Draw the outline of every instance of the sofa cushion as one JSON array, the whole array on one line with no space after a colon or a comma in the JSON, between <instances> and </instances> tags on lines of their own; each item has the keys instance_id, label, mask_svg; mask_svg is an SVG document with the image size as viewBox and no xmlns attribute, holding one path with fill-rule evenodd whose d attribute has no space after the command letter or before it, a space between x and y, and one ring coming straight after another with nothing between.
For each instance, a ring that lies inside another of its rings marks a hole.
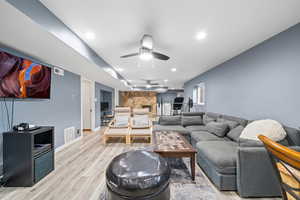
<instances>
[{"instance_id":1,"label":"sofa cushion","mask_svg":"<svg viewBox=\"0 0 300 200\"><path fill-rule=\"evenodd\" d=\"M220 137L224 137L227 134L229 130L229 128L228 124L219 122L211 122L206 125L208 132L212 133Z\"/></svg>"},{"instance_id":2,"label":"sofa cushion","mask_svg":"<svg viewBox=\"0 0 300 200\"><path fill-rule=\"evenodd\" d=\"M215 119L213 120L217 120L217 119L222 117L222 115L217 113L207 112L204 114L209 117Z\"/></svg>"},{"instance_id":3,"label":"sofa cushion","mask_svg":"<svg viewBox=\"0 0 300 200\"><path fill-rule=\"evenodd\" d=\"M195 141L197 142L202 141L231 141L225 137L219 137L211 133L204 131L195 131L197 132L192 132L191 134L191 138Z\"/></svg>"},{"instance_id":4,"label":"sofa cushion","mask_svg":"<svg viewBox=\"0 0 300 200\"><path fill-rule=\"evenodd\" d=\"M236 164L238 148L238 144L234 142L214 141L201 141L197 143L196 148L199 156L206 160L213 166L214 166L216 171L223 174L235 174L236 172Z\"/></svg>"},{"instance_id":5,"label":"sofa cushion","mask_svg":"<svg viewBox=\"0 0 300 200\"><path fill-rule=\"evenodd\" d=\"M244 128L242 125L240 125L232 129L228 132L226 136L234 141L238 142L239 140L239 138Z\"/></svg>"},{"instance_id":6,"label":"sofa cushion","mask_svg":"<svg viewBox=\"0 0 300 200\"><path fill-rule=\"evenodd\" d=\"M230 129L230 130L238 126L240 124L238 122L234 121L227 120L222 118L218 118L217 121L218 122L229 124L228 125Z\"/></svg>"},{"instance_id":7,"label":"sofa cushion","mask_svg":"<svg viewBox=\"0 0 300 200\"><path fill-rule=\"evenodd\" d=\"M200 125L204 124L203 123L203 121L202 116L182 116L181 118L182 126Z\"/></svg>"},{"instance_id":8,"label":"sofa cushion","mask_svg":"<svg viewBox=\"0 0 300 200\"><path fill-rule=\"evenodd\" d=\"M206 115L204 115L203 118L203 124L206 125L211 122L213 122L217 120Z\"/></svg>"},{"instance_id":9,"label":"sofa cushion","mask_svg":"<svg viewBox=\"0 0 300 200\"><path fill-rule=\"evenodd\" d=\"M161 116L159 119L159 124L164 125L181 125L181 116Z\"/></svg>"},{"instance_id":10,"label":"sofa cushion","mask_svg":"<svg viewBox=\"0 0 300 200\"><path fill-rule=\"evenodd\" d=\"M241 125L245 127L247 125L248 121L248 120L242 118L231 116L226 115L222 115L221 119L228 120L228 121L232 121L236 122L240 125Z\"/></svg>"},{"instance_id":11,"label":"sofa cushion","mask_svg":"<svg viewBox=\"0 0 300 200\"><path fill-rule=\"evenodd\" d=\"M192 126L186 126L185 128L191 132L196 131L207 131L207 127L203 125L196 125Z\"/></svg>"},{"instance_id":12,"label":"sofa cushion","mask_svg":"<svg viewBox=\"0 0 300 200\"><path fill-rule=\"evenodd\" d=\"M183 111L182 116L203 116L204 114L204 112L184 112Z\"/></svg>"}]
</instances>

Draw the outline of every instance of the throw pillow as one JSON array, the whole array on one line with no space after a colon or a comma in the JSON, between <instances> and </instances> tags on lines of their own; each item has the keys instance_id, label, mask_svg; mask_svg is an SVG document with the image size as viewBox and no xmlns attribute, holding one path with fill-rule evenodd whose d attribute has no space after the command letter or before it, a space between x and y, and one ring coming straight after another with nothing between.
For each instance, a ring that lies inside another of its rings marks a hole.
<instances>
[{"instance_id":1,"label":"throw pillow","mask_svg":"<svg viewBox=\"0 0 300 200\"><path fill-rule=\"evenodd\" d=\"M181 125L181 116L161 116L159 119L159 124L164 125Z\"/></svg>"},{"instance_id":2,"label":"throw pillow","mask_svg":"<svg viewBox=\"0 0 300 200\"><path fill-rule=\"evenodd\" d=\"M206 115L204 115L203 118L203 122L205 125L211 122L216 121L214 118L209 117Z\"/></svg>"},{"instance_id":3,"label":"throw pillow","mask_svg":"<svg viewBox=\"0 0 300 200\"><path fill-rule=\"evenodd\" d=\"M224 137L229 130L229 128L228 124L219 122L211 122L206 125L208 132L215 134L215 135L220 137Z\"/></svg>"},{"instance_id":4,"label":"throw pillow","mask_svg":"<svg viewBox=\"0 0 300 200\"><path fill-rule=\"evenodd\" d=\"M284 129L280 123L274 120L266 119L268 120L258 120L251 123L247 125L240 136L240 138L254 140L261 141L256 137L261 134L271 139L272 140L277 142L282 140L285 139L285 138L287 134Z\"/></svg>"},{"instance_id":5,"label":"throw pillow","mask_svg":"<svg viewBox=\"0 0 300 200\"><path fill-rule=\"evenodd\" d=\"M240 125L232 129L228 132L227 137L234 141L238 142L240 136L244 128L244 127Z\"/></svg>"},{"instance_id":6,"label":"throw pillow","mask_svg":"<svg viewBox=\"0 0 300 200\"><path fill-rule=\"evenodd\" d=\"M203 125L203 120L201 116L182 116L182 126L186 126L199 125Z\"/></svg>"},{"instance_id":7,"label":"throw pillow","mask_svg":"<svg viewBox=\"0 0 300 200\"><path fill-rule=\"evenodd\" d=\"M240 124L238 122L224 119L223 118L219 118L218 117L217 122L220 122L228 124L229 128L232 129L238 126Z\"/></svg>"}]
</instances>

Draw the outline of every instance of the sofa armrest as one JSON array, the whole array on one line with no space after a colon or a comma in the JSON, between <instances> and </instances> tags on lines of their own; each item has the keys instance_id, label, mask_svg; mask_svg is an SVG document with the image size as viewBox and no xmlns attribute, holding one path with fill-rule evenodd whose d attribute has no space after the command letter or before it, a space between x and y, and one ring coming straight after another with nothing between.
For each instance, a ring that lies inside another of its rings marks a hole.
<instances>
[{"instance_id":1,"label":"sofa armrest","mask_svg":"<svg viewBox=\"0 0 300 200\"><path fill-rule=\"evenodd\" d=\"M280 186L278 180L266 149L263 147L241 147L241 145L238 149L237 166L237 182L238 192L241 197L270 197L281 196ZM300 146L294 146L292 147L288 147L300 152Z\"/></svg>"},{"instance_id":2,"label":"sofa armrest","mask_svg":"<svg viewBox=\"0 0 300 200\"><path fill-rule=\"evenodd\" d=\"M238 192L241 197L270 197L281 196L280 186L266 149L263 147L238 147L237 168L237 184Z\"/></svg>"}]
</instances>

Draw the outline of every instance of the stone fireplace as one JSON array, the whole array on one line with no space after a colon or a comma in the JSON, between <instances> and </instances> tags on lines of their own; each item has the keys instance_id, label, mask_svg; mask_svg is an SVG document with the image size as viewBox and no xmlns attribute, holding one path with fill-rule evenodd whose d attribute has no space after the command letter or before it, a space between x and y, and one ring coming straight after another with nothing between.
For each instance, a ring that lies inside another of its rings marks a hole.
<instances>
[{"instance_id":1,"label":"stone fireplace","mask_svg":"<svg viewBox=\"0 0 300 200\"><path fill-rule=\"evenodd\" d=\"M148 108L153 117L154 116L157 114L157 94L156 92L148 91L120 91L119 94L119 105L133 108Z\"/></svg>"}]
</instances>

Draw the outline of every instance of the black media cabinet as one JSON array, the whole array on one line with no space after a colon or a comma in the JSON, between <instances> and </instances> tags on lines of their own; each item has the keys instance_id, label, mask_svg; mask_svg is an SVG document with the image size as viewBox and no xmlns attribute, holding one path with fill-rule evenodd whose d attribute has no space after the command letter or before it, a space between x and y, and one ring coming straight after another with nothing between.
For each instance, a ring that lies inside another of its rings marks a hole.
<instances>
[{"instance_id":1,"label":"black media cabinet","mask_svg":"<svg viewBox=\"0 0 300 200\"><path fill-rule=\"evenodd\" d=\"M28 187L32 186L52 171L54 170L54 127L41 127L37 129L32 131L15 131L7 132L3 133L3 166L5 186L10 187Z\"/></svg>"}]
</instances>

